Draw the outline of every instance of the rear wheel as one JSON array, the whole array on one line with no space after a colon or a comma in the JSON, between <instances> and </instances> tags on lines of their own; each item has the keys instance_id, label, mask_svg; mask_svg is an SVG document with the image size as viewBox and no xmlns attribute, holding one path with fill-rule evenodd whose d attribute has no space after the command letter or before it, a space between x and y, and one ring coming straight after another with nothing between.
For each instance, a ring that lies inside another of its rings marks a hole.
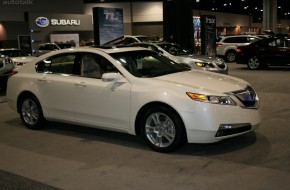
<instances>
[{"instance_id":1,"label":"rear wheel","mask_svg":"<svg viewBox=\"0 0 290 190\"><path fill-rule=\"evenodd\" d=\"M182 145L183 142L185 142L185 135L183 123L175 111L171 109L164 106L153 107L148 109L144 114L141 120L141 125L142 129L141 130L144 141L149 145L149 147L156 151L161 152L169 152L173 151Z\"/></svg>"},{"instance_id":2,"label":"rear wheel","mask_svg":"<svg viewBox=\"0 0 290 190\"><path fill-rule=\"evenodd\" d=\"M236 51L232 50L230 50L226 52L225 56L225 60L228 62L234 62L236 59Z\"/></svg>"},{"instance_id":3,"label":"rear wheel","mask_svg":"<svg viewBox=\"0 0 290 190\"><path fill-rule=\"evenodd\" d=\"M42 128L45 122L45 120L43 116L42 109L40 104L36 97L31 95L26 95L21 99L19 107L20 109L20 116L22 121L26 126L27 127L31 129L38 129Z\"/></svg>"},{"instance_id":4,"label":"rear wheel","mask_svg":"<svg viewBox=\"0 0 290 190\"><path fill-rule=\"evenodd\" d=\"M256 56L252 56L254 57L251 57L248 61L247 65L249 69L254 70L260 69L262 66L258 57Z\"/></svg>"}]
</instances>

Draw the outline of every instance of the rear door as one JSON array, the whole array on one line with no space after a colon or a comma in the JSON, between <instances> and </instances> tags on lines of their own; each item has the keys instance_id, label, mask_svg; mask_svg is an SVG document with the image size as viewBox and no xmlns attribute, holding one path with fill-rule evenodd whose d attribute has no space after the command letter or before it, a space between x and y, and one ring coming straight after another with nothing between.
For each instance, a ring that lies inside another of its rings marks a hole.
<instances>
[{"instance_id":1,"label":"rear door","mask_svg":"<svg viewBox=\"0 0 290 190\"><path fill-rule=\"evenodd\" d=\"M264 60L264 62L273 65L283 65L289 62L288 48L283 44L285 44L285 40L284 39L276 38L272 38L264 42L263 46L260 49L261 53L262 51L262 56Z\"/></svg>"},{"instance_id":2,"label":"rear door","mask_svg":"<svg viewBox=\"0 0 290 190\"><path fill-rule=\"evenodd\" d=\"M281 54L281 62L283 65L290 64L290 39L285 38L280 40L279 50Z\"/></svg>"},{"instance_id":3,"label":"rear door","mask_svg":"<svg viewBox=\"0 0 290 190\"><path fill-rule=\"evenodd\" d=\"M38 96L45 113L47 117L61 119L70 120L74 119L74 81L80 77L80 70L77 59L78 59L78 53L64 53L53 56L43 60L37 64L37 71L39 75L37 82Z\"/></svg>"}]
</instances>

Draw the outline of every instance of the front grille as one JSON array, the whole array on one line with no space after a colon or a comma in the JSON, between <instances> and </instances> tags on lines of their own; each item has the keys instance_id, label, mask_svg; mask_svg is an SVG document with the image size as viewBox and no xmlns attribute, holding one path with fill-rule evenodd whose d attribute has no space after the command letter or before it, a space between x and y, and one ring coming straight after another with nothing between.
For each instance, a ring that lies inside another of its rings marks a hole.
<instances>
[{"instance_id":1,"label":"front grille","mask_svg":"<svg viewBox=\"0 0 290 190\"><path fill-rule=\"evenodd\" d=\"M226 68L226 65L224 64L220 65L217 65L219 68L224 69Z\"/></svg>"},{"instance_id":2,"label":"front grille","mask_svg":"<svg viewBox=\"0 0 290 190\"><path fill-rule=\"evenodd\" d=\"M224 61L220 62L214 62L219 68L224 69L226 68L226 65Z\"/></svg>"},{"instance_id":3,"label":"front grille","mask_svg":"<svg viewBox=\"0 0 290 190\"><path fill-rule=\"evenodd\" d=\"M232 95L236 97L242 104L242 107L249 108L257 108L258 106L258 102L257 95L253 88L249 86L248 85L245 89L237 91L232 92Z\"/></svg>"}]
</instances>

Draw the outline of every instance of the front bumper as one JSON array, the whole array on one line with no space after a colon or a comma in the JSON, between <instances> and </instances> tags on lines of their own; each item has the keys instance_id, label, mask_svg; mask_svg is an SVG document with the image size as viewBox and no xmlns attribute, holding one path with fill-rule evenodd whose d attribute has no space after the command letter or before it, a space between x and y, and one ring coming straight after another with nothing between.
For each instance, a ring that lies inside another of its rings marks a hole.
<instances>
[{"instance_id":1,"label":"front bumper","mask_svg":"<svg viewBox=\"0 0 290 190\"><path fill-rule=\"evenodd\" d=\"M222 69L218 68L207 68L206 71L214 72L215 73L224 74L228 75L228 68L226 65L226 67Z\"/></svg>"},{"instance_id":2,"label":"front bumper","mask_svg":"<svg viewBox=\"0 0 290 190\"><path fill-rule=\"evenodd\" d=\"M217 142L224 139L244 134L254 130L260 125L261 121L261 117L258 109L251 109L243 108L237 105L237 106L218 105L200 102L196 102L194 112L181 112L180 114L184 122L187 134L187 139L189 143L210 143Z\"/></svg>"}]
</instances>

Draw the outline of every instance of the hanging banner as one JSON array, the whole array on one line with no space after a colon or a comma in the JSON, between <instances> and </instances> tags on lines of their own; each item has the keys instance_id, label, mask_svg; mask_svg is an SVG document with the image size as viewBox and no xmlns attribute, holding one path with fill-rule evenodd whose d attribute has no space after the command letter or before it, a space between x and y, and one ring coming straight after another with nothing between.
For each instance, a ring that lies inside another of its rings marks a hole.
<instances>
[{"instance_id":1,"label":"hanging banner","mask_svg":"<svg viewBox=\"0 0 290 190\"><path fill-rule=\"evenodd\" d=\"M202 15L201 18L201 53L204 55L216 56L216 17L211 15Z\"/></svg>"},{"instance_id":2,"label":"hanging banner","mask_svg":"<svg viewBox=\"0 0 290 190\"><path fill-rule=\"evenodd\" d=\"M112 8L95 7L93 10L94 27L95 43L97 45L101 45L107 42L111 41L124 35L123 22L123 10L118 8Z\"/></svg>"}]
</instances>

